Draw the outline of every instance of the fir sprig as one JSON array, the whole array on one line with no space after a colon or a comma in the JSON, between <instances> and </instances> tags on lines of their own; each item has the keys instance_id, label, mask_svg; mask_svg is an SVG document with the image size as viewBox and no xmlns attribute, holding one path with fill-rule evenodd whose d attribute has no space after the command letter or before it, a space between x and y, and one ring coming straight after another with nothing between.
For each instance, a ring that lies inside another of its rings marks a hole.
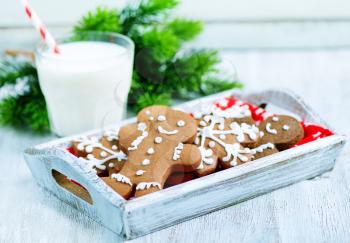
<instances>
[{"instance_id":1,"label":"fir sprig","mask_svg":"<svg viewBox=\"0 0 350 243\"><path fill-rule=\"evenodd\" d=\"M0 124L7 125L22 129L26 129L28 128L33 131L41 133L49 131L49 124L45 101L39 86L36 68L28 61L20 59L7 59L0 63L0 90L8 87L15 86L20 80L25 80L25 86L26 92L20 92L16 94L10 93L8 95L4 94L0 101Z\"/></svg>"}]
</instances>

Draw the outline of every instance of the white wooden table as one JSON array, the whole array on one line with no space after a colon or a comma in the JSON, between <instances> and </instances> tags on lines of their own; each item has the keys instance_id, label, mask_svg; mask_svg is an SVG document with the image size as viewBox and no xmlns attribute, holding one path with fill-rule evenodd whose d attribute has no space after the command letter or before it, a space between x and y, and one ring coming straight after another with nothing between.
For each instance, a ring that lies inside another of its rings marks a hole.
<instances>
[{"instance_id":1,"label":"white wooden table","mask_svg":"<svg viewBox=\"0 0 350 243\"><path fill-rule=\"evenodd\" d=\"M350 151L347 145L342 156L338 161L334 171L317 179L303 182L213 213L180 224L132 241L135 242L332 242L344 242L350 239ZM35 184L22 156L22 151L29 146L50 140L52 136L41 137L0 127L0 242L31 242L35 243L46 242L54 243L69 242L120 242L117 236L53 197L42 192ZM350 135L350 128L348 120L350 116L350 50L334 50L330 51L312 51L246 52L226 53L224 56L227 61L233 63L239 71L239 77L246 82L247 89L263 89L277 87L286 87L301 95L332 125L342 133Z\"/></svg>"}]
</instances>

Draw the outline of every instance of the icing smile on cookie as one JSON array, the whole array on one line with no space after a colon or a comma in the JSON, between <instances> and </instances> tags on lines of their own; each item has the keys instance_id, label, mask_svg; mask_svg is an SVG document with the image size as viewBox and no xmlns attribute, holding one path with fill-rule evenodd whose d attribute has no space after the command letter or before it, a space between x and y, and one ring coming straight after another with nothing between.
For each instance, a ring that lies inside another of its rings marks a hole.
<instances>
[{"instance_id":1,"label":"icing smile on cookie","mask_svg":"<svg viewBox=\"0 0 350 243\"><path fill-rule=\"evenodd\" d=\"M169 131L160 126L158 126L158 131L163 134L169 135L173 135L178 133L178 130L175 130Z\"/></svg>"}]
</instances>

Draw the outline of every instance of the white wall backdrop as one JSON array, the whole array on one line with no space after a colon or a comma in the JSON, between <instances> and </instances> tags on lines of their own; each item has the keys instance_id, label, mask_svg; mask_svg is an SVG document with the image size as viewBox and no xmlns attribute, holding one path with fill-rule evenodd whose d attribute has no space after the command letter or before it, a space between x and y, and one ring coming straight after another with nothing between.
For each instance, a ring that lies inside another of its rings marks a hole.
<instances>
[{"instance_id":1,"label":"white wall backdrop","mask_svg":"<svg viewBox=\"0 0 350 243\"><path fill-rule=\"evenodd\" d=\"M178 15L204 20L207 28L203 34L193 45L203 47L212 47L228 49L273 48L327 48L350 47L350 1L345 0L224 0L183 0L177 11ZM85 13L99 5L114 7L122 7L127 0L45 0L29 0L42 18L56 35L69 31L70 27ZM20 0L2 0L2 7L0 7L0 49L7 47L14 48L31 46L37 39L36 35L24 15Z\"/></svg>"}]
</instances>

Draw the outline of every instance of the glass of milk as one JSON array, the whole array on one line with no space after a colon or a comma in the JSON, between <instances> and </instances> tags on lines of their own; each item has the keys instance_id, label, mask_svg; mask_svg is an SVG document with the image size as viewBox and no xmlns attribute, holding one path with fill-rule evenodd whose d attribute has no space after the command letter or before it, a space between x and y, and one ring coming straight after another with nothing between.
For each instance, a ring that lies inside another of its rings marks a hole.
<instances>
[{"instance_id":1,"label":"glass of milk","mask_svg":"<svg viewBox=\"0 0 350 243\"><path fill-rule=\"evenodd\" d=\"M126 111L127 102L132 76L134 53L134 44L132 40L125 36L119 34L98 32L84 32L78 36L73 35L58 39L60 54L54 54L44 43L40 43L37 48L36 55L36 62L39 78L40 87L45 97L50 120L51 130L59 136L65 136L86 131L91 129L100 128L114 123L122 119Z\"/></svg>"}]
</instances>

